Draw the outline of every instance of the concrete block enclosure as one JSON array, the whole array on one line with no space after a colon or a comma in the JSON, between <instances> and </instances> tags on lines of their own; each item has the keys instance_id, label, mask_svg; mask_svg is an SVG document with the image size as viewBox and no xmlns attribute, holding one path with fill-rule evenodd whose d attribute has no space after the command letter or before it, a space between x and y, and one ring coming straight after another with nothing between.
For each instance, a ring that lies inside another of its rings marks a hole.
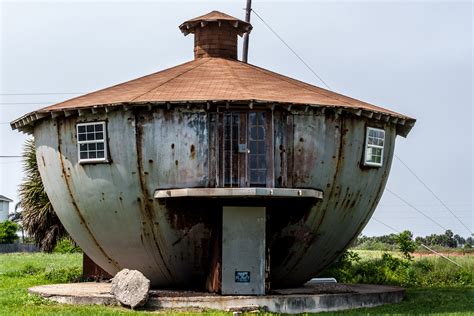
<instances>
[{"instance_id":1,"label":"concrete block enclosure","mask_svg":"<svg viewBox=\"0 0 474 316\"><path fill-rule=\"evenodd\" d=\"M251 31L250 24L219 12L214 12L185 22L180 27L184 34L195 33L195 60L157 73L73 99L30 113L12 123L12 128L34 134L38 163L45 188L60 219L73 238L96 263L112 275L124 268L139 270L147 276L155 287L194 288L227 294L263 294L273 288L297 286L315 276L336 259L365 226L380 199L389 174L396 135L406 136L416 121L400 114L237 61L237 36ZM249 221L243 210L240 221L236 209L255 210L255 218L265 218L263 227L260 220ZM245 227L256 235L255 250L263 245L263 251L251 251ZM254 261L253 252L263 272L255 273L247 265ZM234 210L226 223L222 212L225 208ZM245 290L255 281L257 292ZM228 268L235 272L223 277ZM226 228L233 223L232 233Z\"/></svg>"}]
</instances>

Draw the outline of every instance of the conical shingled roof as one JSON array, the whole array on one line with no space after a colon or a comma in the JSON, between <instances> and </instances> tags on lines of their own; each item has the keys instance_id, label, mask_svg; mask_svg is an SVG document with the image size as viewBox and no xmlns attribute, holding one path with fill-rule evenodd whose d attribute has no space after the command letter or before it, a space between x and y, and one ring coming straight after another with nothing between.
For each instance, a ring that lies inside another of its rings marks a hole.
<instances>
[{"instance_id":1,"label":"conical shingled roof","mask_svg":"<svg viewBox=\"0 0 474 316\"><path fill-rule=\"evenodd\" d=\"M195 60L133 80L62 102L28 114L16 120L11 123L12 128L28 132L35 121L51 113L95 107L103 107L120 104L137 105L145 103L186 102L234 102L232 101L274 103L322 107L335 107L342 108L360 115L364 112L369 117L373 116L378 119L390 120L404 126L397 130L400 135L406 136L416 120L401 114L284 76L259 67L222 56L230 56L228 52L238 47L233 45L212 48L213 35L217 35L216 40L222 40L227 43L226 36L229 36L228 29L215 21L227 20L235 28L251 26L247 23L225 14L217 11L213 11L205 15L185 22L179 27L189 33L193 31L193 27L200 27L204 38L211 39L208 48L206 43L199 40L195 41L195 47L200 46L204 49L215 50L217 57L206 53L195 55ZM206 22L215 26L208 28Z\"/></svg>"},{"instance_id":2,"label":"conical shingled roof","mask_svg":"<svg viewBox=\"0 0 474 316\"><path fill-rule=\"evenodd\" d=\"M404 118L401 114L324 89L266 70L253 65L234 60L219 58L201 58L149 75L59 103L42 109L37 112L45 112L122 103L197 101L255 101L330 106L362 109Z\"/></svg>"}]
</instances>

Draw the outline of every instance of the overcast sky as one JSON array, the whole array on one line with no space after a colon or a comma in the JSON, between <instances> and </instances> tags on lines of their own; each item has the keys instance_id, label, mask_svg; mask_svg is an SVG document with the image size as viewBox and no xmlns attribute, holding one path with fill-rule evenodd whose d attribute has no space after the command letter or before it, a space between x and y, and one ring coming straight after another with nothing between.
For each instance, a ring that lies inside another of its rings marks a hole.
<instances>
[{"instance_id":1,"label":"overcast sky","mask_svg":"<svg viewBox=\"0 0 474 316\"><path fill-rule=\"evenodd\" d=\"M417 118L417 123L407 138L397 137L396 153L450 208L472 231L474 226L473 205L473 50L472 1L457 2L411 1L253 1L253 7L317 72L333 90ZM245 0L233 1L76 1L0 1L0 34L0 155L20 155L26 136L10 129L8 122L26 113L75 96L71 95L3 95L39 93L81 93L90 92L173 66L193 59L193 36L184 37L177 27L182 22L215 9L243 19ZM323 84L253 15L251 21L254 27L250 39L249 63L319 86ZM400 162L395 158L387 187L446 228L466 237L470 234L416 179ZM416 235L441 233L445 230L417 213L386 191L374 215L379 220L398 230L410 229ZM0 193L18 202L17 187L22 178L21 159L0 158ZM379 235L394 232L372 219L364 231L368 235Z\"/></svg>"}]
</instances>

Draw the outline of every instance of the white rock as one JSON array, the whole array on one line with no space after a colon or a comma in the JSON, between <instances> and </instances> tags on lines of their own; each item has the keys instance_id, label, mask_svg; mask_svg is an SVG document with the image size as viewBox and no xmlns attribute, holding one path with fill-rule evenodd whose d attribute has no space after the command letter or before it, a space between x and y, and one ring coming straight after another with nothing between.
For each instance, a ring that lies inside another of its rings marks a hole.
<instances>
[{"instance_id":1,"label":"white rock","mask_svg":"<svg viewBox=\"0 0 474 316\"><path fill-rule=\"evenodd\" d=\"M148 296L148 292L150 288L150 282L140 271L134 270L123 269L115 275L111 283L111 289L110 291L120 303L124 305L129 306L133 309L136 307L143 306L147 302Z\"/></svg>"}]
</instances>

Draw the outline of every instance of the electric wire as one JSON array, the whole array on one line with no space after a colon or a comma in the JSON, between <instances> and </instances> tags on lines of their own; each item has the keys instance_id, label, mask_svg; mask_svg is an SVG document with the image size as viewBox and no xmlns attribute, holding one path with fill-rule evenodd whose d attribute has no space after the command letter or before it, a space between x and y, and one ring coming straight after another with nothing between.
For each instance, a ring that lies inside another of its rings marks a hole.
<instances>
[{"instance_id":1,"label":"electric wire","mask_svg":"<svg viewBox=\"0 0 474 316\"><path fill-rule=\"evenodd\" d=\"M400 200L408 206L424 216L424 217L428 219L432 222L446 231L448 229L442 225L425 213L420 210L397 194L392 191L388 188L385 188L386 192L387 191Z\"/></svg>"},{"instance_id":2,"label":"electric wire","mask_svg":"<svg viewBox=\"0 0 474 316\"><path fill-rule=\"evenodd\" d=\"M453 260L434 250L422 243L420 245L426 249L443 258L454 264L459 267L462 268L462 266L458 263ZM392 230L399 234L402 233L398 230L372 216L372 219Z\"/></svg>"},{"instance_id":3,"label":"electric wire","mask_svg":"<svg viewBox=\"0 0 474 316\"><path fill-rule=\"evenodd\" d=\"M306 63L304 59L293 49L290 46L270 25L253 9L250 10L255 13L255 14L264 24L287 48L308 68L327 88L327 89L332 91L332 90L329 86L316 72L308 63Z\"/></svg>"},{"instance_id":4,"label":"electric wire","mask_svg":"<svg viewBox=\"0 0 474 316\"><path fill-rule=\"evenodd\" d=\"M27 105L44 104L52 104L56 102L0 102L0 105Z\"/></svg>"},{"instance_id":5,"label":"electric wire","mask_svg":"<svg viewBox=\"0 0 474 316\"><path fill-rule=\"evenodd\" d=\"M84 94L84 92L46 92L42 93L0 93L0 96L21 96L40 95L71 95Z\"/></svg>"},{"instance_id":6,"label":"electric wire","mask_svg":"<svg viewBox=\"0 0 474 316\"><path fill-rule=\"evenodd\" d=\"M465 225L459 217L444 203L430 187L413 171L400 157L395 154L394 155L404 166L427 190L444 206L444 208L450 212L462 226L467 229L470 234L472 234L472 229L471 229L466 225Z\"/></svg>"}]
</instances>

